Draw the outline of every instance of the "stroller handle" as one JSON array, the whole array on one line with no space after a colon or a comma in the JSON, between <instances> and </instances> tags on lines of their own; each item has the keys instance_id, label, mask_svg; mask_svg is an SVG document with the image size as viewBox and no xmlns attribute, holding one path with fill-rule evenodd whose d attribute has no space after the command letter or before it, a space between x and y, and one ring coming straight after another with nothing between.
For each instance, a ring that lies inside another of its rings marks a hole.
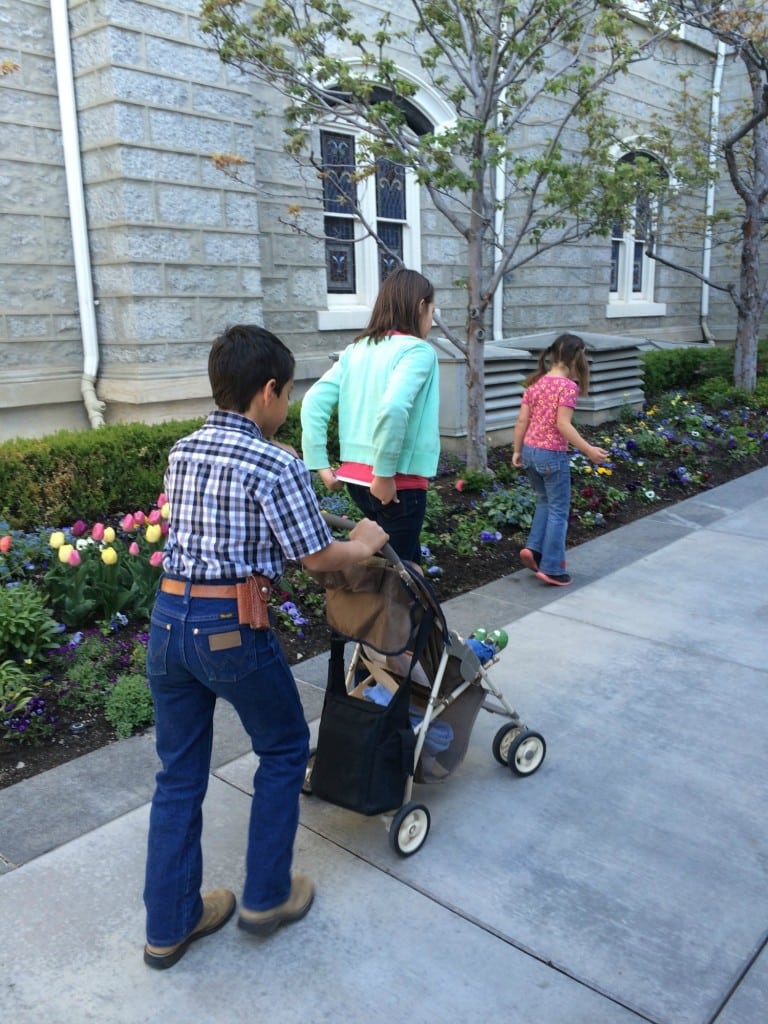
<instances>
[{"instance_id":1,"label":"stroller handle","mask_svg":"<svg viewBox=\"0 0 768 1024\"><path fill-rule=\"evenodd\" d=\"M328 525L332 528L343 530L349 532L357 525L357 521L346 517L342 517L326 511L322 509L322 514ZM388 542L381 548L381 555L394 564L399 566L402 561Z\"/></svg>"}]
</instances>

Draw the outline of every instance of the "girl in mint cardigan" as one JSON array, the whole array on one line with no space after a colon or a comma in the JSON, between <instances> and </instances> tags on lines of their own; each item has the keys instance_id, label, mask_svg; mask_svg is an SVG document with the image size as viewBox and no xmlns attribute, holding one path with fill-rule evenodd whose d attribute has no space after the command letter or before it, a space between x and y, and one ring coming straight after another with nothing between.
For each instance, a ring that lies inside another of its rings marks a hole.
<instances>
[{"instance_id":1,"label":"girl in mint cardigan","mask_svg":"<svg viewBox=\"0 0 768 1024\"><path fill-rule=\"evenodd\" d=\"M434 348L426 341L435 307L432 284L418 272L402 268L389 275L382 284L366 330L342 352L338 361L308 390L301 403L302 457L308 468L317 470L325 486L334 491L345 485L362 515L379 523L389 535L389 543L402 559L420 563L420 533L425 515L428 478L435 476L440 451L438 362ZM338 408L341 467L332 471L327 451L328 418Z\"/></svg>"}]
</instances>

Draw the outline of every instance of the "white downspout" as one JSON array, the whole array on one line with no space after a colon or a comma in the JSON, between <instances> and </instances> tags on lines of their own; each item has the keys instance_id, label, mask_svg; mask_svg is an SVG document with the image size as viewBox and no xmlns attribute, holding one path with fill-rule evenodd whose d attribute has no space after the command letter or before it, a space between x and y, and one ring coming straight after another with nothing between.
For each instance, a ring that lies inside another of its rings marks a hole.
<instances>
[{"instance_id":1,"label":"white downspout","mask_svg":"<svg viewBox=\"0 0 768 1024\"><path fill-rule=\"evenodd\" d=\"M715 184L712 176L717 158L717 140L719 128L720 91L722 83L725 54L725 44L719 40L717 46L717 53L712 88L712 98L710 118L710 132L709 161L710 179L707 186L706 201L706 214L707 222L705 230L702 266L702 277L706 280L702 281L700 315L700 323L704 339L710 346L716 343L708 324L710 286L707 282L711 269L712 232L711 218L714 212L715 198Z\"/></svg>"},{"instance_id":2,"label":"white downspout","mask_svg":"<svg viewBox=\"0 0 768 1024\"><path fill-rule=\"evenodd\" d=\"M98 398L95 388L99 363L99 347L95 311L79 142L67 0L51 0L51 14L56 72L71 228L83 349L83 372L81 380L81 393L91 427L103 426L105 403Z\"/></svg>"},{"instance_id":3,"label":"white downspout","mask_svg":"<svg viewBox=\"0 0 768 1024\"><path fill-rule=\"evenodd\" d=\"M505 223L505 216L504 205L506 186L505 170L507 161L503 157L496 168L495 195L497 208L494 213L494 228L495 238L501 241L503 246ZM504 282L502 278L493 296L492 305L492 338L494 342L501 340L503 328L504 292ZM495 248L494 271L498 268L502 258L501 250Z\"/></svg>"}]
</instances>

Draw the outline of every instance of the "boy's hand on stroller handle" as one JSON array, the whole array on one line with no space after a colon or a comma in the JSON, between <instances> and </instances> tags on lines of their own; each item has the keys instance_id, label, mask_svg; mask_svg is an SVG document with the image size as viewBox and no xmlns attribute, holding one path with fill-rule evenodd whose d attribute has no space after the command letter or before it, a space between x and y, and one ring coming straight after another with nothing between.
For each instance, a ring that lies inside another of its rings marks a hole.
<instances>
[{"instance_id":1,"label":"boy's hand on stroller handle","mask_svg":"<svg viewBox=\"0 0 768 1024\"><path fill-rule=\"evenodd\" d=\"M371 555L379 552L390 561L397 563L401 560L388 544L389 536L378 524L371 520L363 519L357 522L347 517L341 517L323 510L322 514L329 526L333 529L348 531L351 539L364 539L356 534L357 527L365 524L365 534L369 543L374 545L371 549ZM369 528L373 528L369 536Z\"/></svg>"},{"instance_id":2,"label":"boy's hand on stroller handle","mask_svg":"<svg viewBox=\"0 0 768 1024\"><path fill-rule=\"evenodd\" d=\"M355 540L370 548L370 554L374 554L381 550L388 542L389 536L379 524L372 520L363 518L354 526L349 535L350 540Z\"/></svg>"}]
</instances>

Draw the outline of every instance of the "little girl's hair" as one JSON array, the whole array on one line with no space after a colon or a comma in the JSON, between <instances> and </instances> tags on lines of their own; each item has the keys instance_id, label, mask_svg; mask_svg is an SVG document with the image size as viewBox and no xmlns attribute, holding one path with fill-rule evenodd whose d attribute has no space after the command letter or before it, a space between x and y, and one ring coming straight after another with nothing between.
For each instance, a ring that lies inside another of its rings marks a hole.
<instances>
[{"instance_id":1,"label":"little girl's hair","mask_svg":"<svg viewBox=\"0 0 768 1024\"><path fill-rule=\"evenodd\" d=\"M428 279L416 271L401 267L389 274L382 284L374 304L368 326L355 340L369 339L376 343L380 341L392 331L396 331L419 337L421 308L422 299L427 305L434 300L434 288Z\"/></svg>"},{"instance_id":2,"label":"little girl's hair","mask_svg":"<svg viewBox=\"0 0 768 1024\"><path fill-rule=\"evenodd\" d=\"M549 348L540 353L536 370L523 381L523 387L527 388L549 372L552 366L559 363L568 366L569 374L579 385L579 394L584 395L588 394L590 372L583 339L575 334L565 333L558 336Z\"/></svg>"}]
</instances>

